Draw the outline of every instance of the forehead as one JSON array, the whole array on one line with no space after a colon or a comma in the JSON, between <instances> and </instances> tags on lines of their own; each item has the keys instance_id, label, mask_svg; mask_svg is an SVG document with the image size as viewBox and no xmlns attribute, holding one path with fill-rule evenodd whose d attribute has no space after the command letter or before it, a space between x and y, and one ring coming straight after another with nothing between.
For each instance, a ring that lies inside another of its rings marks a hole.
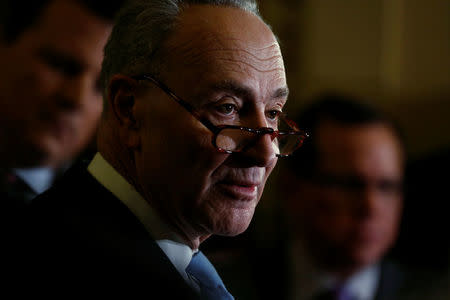
<instances>
[{"instance_id":1,"label":"forehead","mask_svg":"<svg viewBox=\"0 0 450 300\"><path fill-rule=\"evenodd\" d=\"M98 60L102 58L103 45L105 44L111 30L112 24L106 20L96 16L86 8L75 1L69 0L55 0L49 2L39 18L32 28L24 33L23 39L27 39L32 46L51 48L83 58L89 63L97 65Z\"/></svg>"},{"instance_id":2,"label":"forehead","mask_svg":"<svg viewBox=\"0 0 450 300\"><path fill-rule=\"evenodd\" d=\"M331 170L347 172L354 172L369 176L378 174L387 175L398 176L402 173L403 157L402 149L399 140L395 135L392 128L386 125L377 123L364 125L344 125L333 122L325 122L319 126L316 135L317 141L316 141L319 152L319 165L323 168Z\"/></svg>"},{"instance_id":3,"label":"forehead","mask_svg":"<svg viewBox=\"0 0 450 300\"><path fill-rule=\"evenodd\" d=\"M169 70L177 70L177 74L186 77L194 78L197 82L201 81L207 84L219 81L232 81L248 86L257 87L262 90L285 86L286 82L283 62L279 46L271 30L256 16L250 13L234 8L203 5L188 7L181 15L177 28L168 41L165 48L169 55L168 61Z\"/></svg>"}]
</instances>

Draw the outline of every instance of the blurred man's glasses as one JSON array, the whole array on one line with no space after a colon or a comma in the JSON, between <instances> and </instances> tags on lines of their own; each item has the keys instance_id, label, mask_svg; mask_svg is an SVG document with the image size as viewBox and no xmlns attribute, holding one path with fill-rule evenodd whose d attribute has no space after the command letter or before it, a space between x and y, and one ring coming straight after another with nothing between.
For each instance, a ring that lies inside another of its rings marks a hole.
<instances>
[{"instance_id":1,"label":"blurred man's glasses","mask_svg":"<svg viewBox=\"0 0 450 300\"><path fill-rule=\"evenodd\" d=\"M175 94L164 84L149 75L132 76L134 80L147 80L153 83L189 112L208 129L213 133L212 144L218 151L229 154L244 151L256 143L259 138L264 135L269 135L272 141L272 145L276 155L279 157L286 157L290 155L303 144L304 140L310 135L304 131L300 130L294 122L281 115L279 117L277 131L270 127L252 128L244 127L236 125L214 125L207 119L201 116L199 112L190 104L179 97Z\"/></svg>"}]
</instances>

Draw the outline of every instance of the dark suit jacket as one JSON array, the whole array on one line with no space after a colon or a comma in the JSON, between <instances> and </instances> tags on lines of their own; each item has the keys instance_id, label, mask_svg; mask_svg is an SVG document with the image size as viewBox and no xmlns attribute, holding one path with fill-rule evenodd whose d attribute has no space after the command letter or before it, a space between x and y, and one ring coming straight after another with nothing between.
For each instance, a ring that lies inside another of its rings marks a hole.
<instances>
[{"instance_id":1,"label":"dark suit jacket","mask_svg":"<svg viewBox=\"0 0 450 300\"><path fill-rule=\"evenodd\" d=\"M403 292L407 287L406 285L407 281L407 275L405 271L398 265L388 261L383 261L381 264L381 271L379 283L377 289L375 300L396 300Z\"/></svg>"},{"instance_id":2,"label":"dark suit jacket","mask_svg":"<svg viewBox=\"0 0 450 300\"><path fill-rule=\"evenodd\" d=\"M37 194L21 179L10 170L0 169L0 219L3 225L7 226L1 226L1 236L7 234L10 236L15 236L19 234L18 227L22 224L26 207Z\"/></svg>"},{"instance_id":3,"label":"dark suit jacket","mask_svg":"<svg viewBox=\"0 0 450 300\"><path fill-rule=\"evenodd\" d=\"M259 250L257 254L253 257L254 261L254 274L256 274L255 281L258 285L259 295L257 299L263 300L264 299L288 299L289 293L292 287L290 287L292 274L291 263L287 254L288 252L285 247L285 243L281 242L276 245L278 246L271 249ZM400 299L399 297L407 287L408 278L406 272L399 265L386 261L382 261L381 266L379 283L375 295L375 300L395 300ZM275 276L267 276L270 274L278 274ZM298 284L301 285L300 281Z\"/></svg>"},{"instance_id":4,"label":"dark suit jacket","mask_svg":"<svg viewBox=\"0 0 450 300\"><path fill-rule=\"evenodd\" d=\"M29 246L33 251L27 266L32 275L33 284L40 293L64 297L69 294L75 293L79 294L92 293L115 295L125 293L128 299L141 295L148 299L196 299L196 295L181 276L139 221L124 204L98 182L87 170L85 165L78 165L67 172L60 182L48 191L35 199L30 207L29 216L30 224Z\"/></svg>"},{"instance_id":5,"label":"dark suit jacket","mask_svg":"<svg viewBox=\"0 0 450 300\"><path fill-rule=\"evenodd\" d=\"M12 282L20 282L23 275L21 268L20 268L25 250L23 246L25 225L26 221L26 215L25 210L31 199L36 195L26 183L9 170L0 169L0 276L7 279L0 281L0 298L3 298L1 293L5 293L5 288L11 285Z\"/></svg>"}]
</instances>

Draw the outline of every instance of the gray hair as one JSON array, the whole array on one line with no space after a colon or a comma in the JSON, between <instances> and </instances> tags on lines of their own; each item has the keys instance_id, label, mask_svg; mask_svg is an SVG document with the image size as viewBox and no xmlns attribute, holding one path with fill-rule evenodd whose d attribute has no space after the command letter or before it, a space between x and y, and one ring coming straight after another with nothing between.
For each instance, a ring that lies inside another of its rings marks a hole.
<instances>
[{"instance_id":1,"label":"gray hair","mask_svg":"<svg viewBox=\"0 0 450 300\"><path fill-rule=\"evenodd\" d=\"M160 68L159 64L158 55L161 51L162 46L174 29L177 23L179 14L192 4L209 5L231 7L237 8L252 13L260 18L261 17L255 0L132 0L120 11L110 37L105 47L101 78L102 83L104 88L106 88L111 77L115 74L119 73L127 75L133 75L145 73L151 73L156 74Z\"/></svg>"}]
</instances>

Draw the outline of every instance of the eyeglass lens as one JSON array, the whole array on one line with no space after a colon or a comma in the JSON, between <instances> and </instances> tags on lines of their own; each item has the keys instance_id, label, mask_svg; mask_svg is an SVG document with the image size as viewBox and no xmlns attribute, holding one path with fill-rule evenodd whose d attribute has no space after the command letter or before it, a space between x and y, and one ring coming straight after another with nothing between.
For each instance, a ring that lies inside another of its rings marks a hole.
<instances>
[{"instance_id":1,"label":"eyeglass lens","mask_svg":"<svg viewBox=\"0 0 450 300\"><path fill-rule=\"evenodd\" d=\"M256 139L260 137L260 134L237 128L225 128L219 132L216 138L216 146L222 149L227 151L238 152L242 151L256 141ZM272 145L276 154L285 155L289 155L296 149L300 146L303 141L303 136L298 134L282 134L275 137L272 141Z\"/></svg>"}]
</instances>

